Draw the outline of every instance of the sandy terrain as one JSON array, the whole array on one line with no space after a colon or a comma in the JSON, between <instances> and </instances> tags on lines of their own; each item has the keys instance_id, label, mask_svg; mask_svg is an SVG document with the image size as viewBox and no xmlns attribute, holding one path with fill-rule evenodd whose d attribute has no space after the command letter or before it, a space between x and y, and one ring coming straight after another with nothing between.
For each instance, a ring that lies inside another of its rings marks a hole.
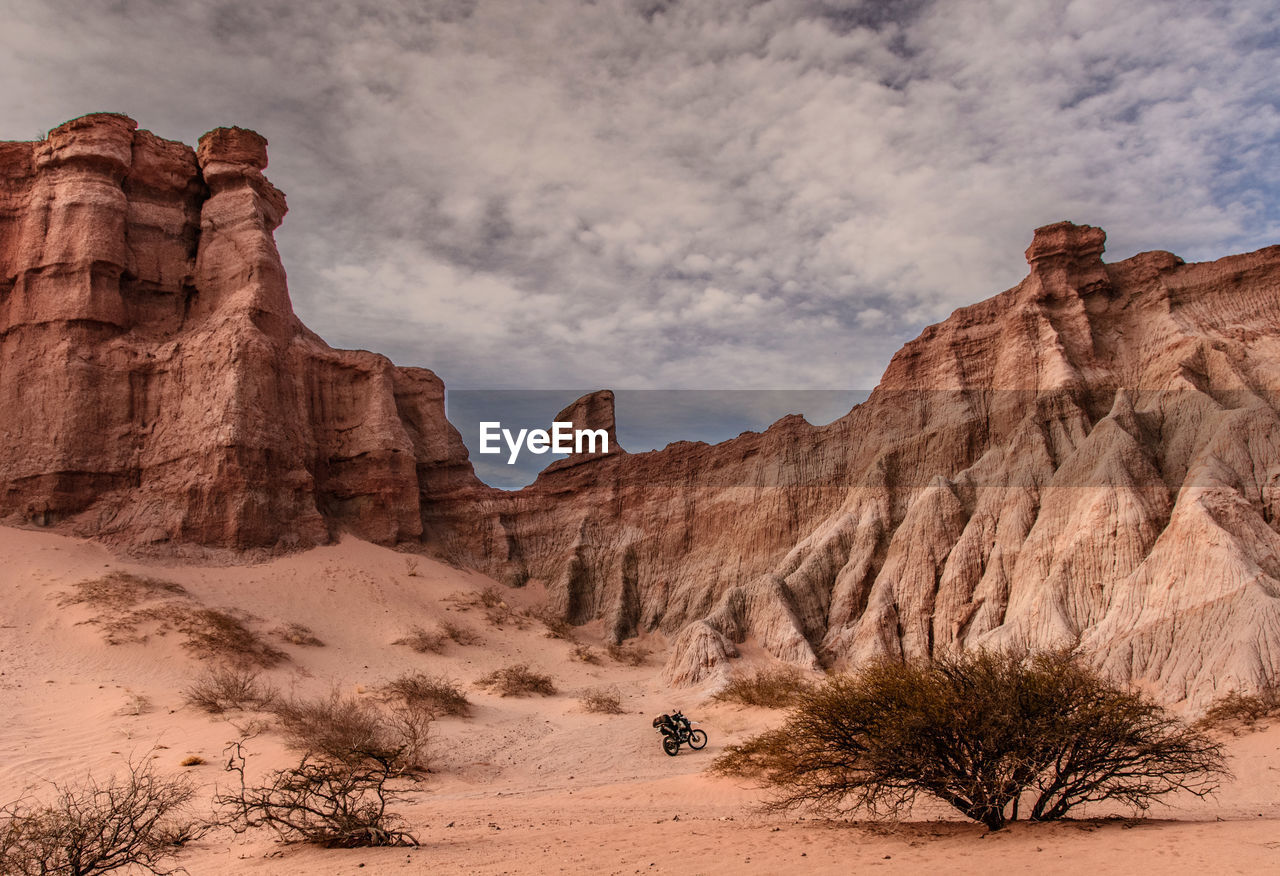
<instances>
[{"instance_id":1,"label":"sandy terrain","mask_svg":"<svg viewBox=\"0 0 1280 876\"><path fill-rule=\"evenodd\" d=\"M505 699L472 689L473 717L443 719L433 728L433 773L398 807L423 844L413 849L337 851L278 844L271 835L211 834L184 852L178 861L192 874L343 874L361 872L565 873L843 873L866 867L902 872L1280 872L1280 726L1230 740L1237 779L1209 801L1175 800L1144 821L1117 819L1013 827L994 835L941 809L923 808L904 824L858 824L760 814L756 791L700 774L721 747L779 719L779 713L704 703L706 690L669 691L659 680L660 653L667 643L656 636L645 644L656 652L647 666L589 665L570 659L570 643L546 638L540 625L496 630L476 611L457 612L444 597L492 584L489 579L420 557L411 576L406 555L355 540L258 565L220 568L142 565L121 560L96 544L38 532L0 529L5 589L0 621L0 802L93 772L117 770L125 757L152 755L166 772L194 753L210 762L190 770L208 793L229 779L219 766L224 744L238 734L233 725L184 705L180 692L202 668L174 633L109 646L87 606L60 606L58 598L74 584L122 569L181 584L199 605L247 612L264 632L286 623L303 623L325 642L325 647L284 646L292 660L267 674L281 689L366 691L406 670L442 671L468 683L494 667L522 659L552 674L561 692L551 698ZM702 722L712 741L703 752L664 756L649 722L654 714L679 707ZM472 626L483 642L424 656L390 643L409 629L445 617ZM625 697L626 715L607 717L585 713L577 702L583 688L614 683ZM291 754L269 733L252 741L253 770L284 765ZM508 593L513 606L537 607L542 594L534 586ZM600 647L598 627L579 629L578 639ZM764 659L748 644L747 660Z\"/></svg>"}]
</instances>

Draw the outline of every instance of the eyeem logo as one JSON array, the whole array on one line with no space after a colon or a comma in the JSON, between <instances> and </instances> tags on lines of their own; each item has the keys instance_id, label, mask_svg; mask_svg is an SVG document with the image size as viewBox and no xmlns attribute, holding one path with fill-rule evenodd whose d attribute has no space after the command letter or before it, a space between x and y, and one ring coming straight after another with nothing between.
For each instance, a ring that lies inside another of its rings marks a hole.
<instances>
[{"instance_id":1,"label":"eyeem logo","mask_svg":"<svg viewBox=\"0 0 1280 876\"><path fill-rule=\"evenodd\" d=\"M587 429L574 430L572 422L554 422L550 433L540 429L522 429L515 435L508 429L502 428L500 422L480 422L480 454L495 454L504 452L499 442L504 441L509 451L508 464L514 464L523 448L534 454L550 452L563 454L576 453L609 453L608 434L604 429L591 430Z\"/></svg>"}]
</instances>

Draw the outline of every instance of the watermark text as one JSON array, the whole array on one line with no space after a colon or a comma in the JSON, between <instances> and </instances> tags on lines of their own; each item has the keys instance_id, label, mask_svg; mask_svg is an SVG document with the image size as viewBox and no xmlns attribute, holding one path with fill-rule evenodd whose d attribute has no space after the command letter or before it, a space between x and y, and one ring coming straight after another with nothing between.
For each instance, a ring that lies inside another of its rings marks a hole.
<instances>
[{"instance_id":1,"label":"watermark text","mask_svg":"<svg viewBox=\"0 0 1280 876\"><path fill-rule=\"evenodd\" d=\"M514 464L523 448L536 455L550 452L559 454L582 453L609 453L609 441L607 429L574 429L572 422L553 422L551 432L540 429L521 429L514 434L496 421L479 422L480 434L479 452L483 454L498 454L503 452L503 442L509 454L507 464Z\"/></svg>"}]
</instances>

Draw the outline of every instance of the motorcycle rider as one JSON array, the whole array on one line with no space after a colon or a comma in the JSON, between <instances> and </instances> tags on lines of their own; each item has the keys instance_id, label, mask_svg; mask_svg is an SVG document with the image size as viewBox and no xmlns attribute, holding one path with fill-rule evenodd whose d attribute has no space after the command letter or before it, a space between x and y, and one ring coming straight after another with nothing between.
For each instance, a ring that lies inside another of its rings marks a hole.
<instances>
[{"instance_id":1,"label":"motorcycle rider","mask_svg":"<svg viewBox=\"0 0 1280 876\"><path fill-rule=\"evenodd\" d=\"M651 725L665 735L687 735L691 729L691 722L678 709L671 713L665 713L654 719Z\"/></svg>"},{"instance_id":2,"label":"motorcycle rider","mask_svg":"<svg viewBox=\"0 0 1280 876\"><path fill-rule=\"evenodd\" d=\"M675 756L682 745L688 744L691 749L700 750L707 744L707 735L703 730L693 730L691 721L678 709L671 713L665 713L653 719L652 726L660 732L663 738L663 750L670 756Z\"/></svg>"}]
</instances>

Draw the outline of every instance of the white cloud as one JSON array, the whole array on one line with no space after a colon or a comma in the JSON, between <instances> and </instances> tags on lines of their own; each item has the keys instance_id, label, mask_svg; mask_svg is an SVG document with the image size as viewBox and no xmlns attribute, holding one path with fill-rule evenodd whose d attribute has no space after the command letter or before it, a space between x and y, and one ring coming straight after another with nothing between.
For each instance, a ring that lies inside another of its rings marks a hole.
<instances>
[{"instance_id":1,"label":"white cloud","mask_svg":"<svg viewBox=\"0 0 1280 876\"><path fill-rule=\"evenodd\" d=\"M435 368L451 386L864 387L874 383L892 351L927 322L1016 282L1032 227L1064 217L1105 226L1114 258L1157 246L1197 259L1276 242L1279 118L1271 88L1280 53L1274 4L1259 2L862 2L701 0L697 2L532 0L525 2L186 2L124 0L108 5L2 0L0 136L24 139L71 116L98 109L124 110L161 135L188 140L219 123L253 126L271 139L271 178L289 194L292 211L279 235L299 315L333 343L387 351L399 362Z\"/></svg>"}]
</instances>

